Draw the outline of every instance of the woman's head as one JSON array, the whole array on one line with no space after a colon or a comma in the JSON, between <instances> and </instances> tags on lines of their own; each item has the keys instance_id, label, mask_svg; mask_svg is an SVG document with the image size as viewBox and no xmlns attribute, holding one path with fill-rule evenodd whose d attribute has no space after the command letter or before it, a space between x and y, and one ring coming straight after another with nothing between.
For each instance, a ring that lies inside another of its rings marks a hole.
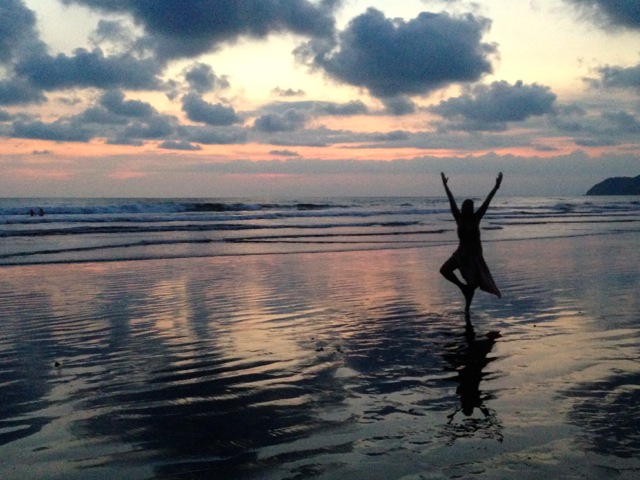
<instances>
[{"instance_id":1,"label":"woman's head","mask_svg":"<svg viewBox=\"0 0 640 480\"><path fill-rule=\"evenodd\" d=\"M473 200L469 199L465 199L467 200L464 200L461 207L461 211L462 215L469 216L473 215L474 211L474 204Z\"/></svg>"}]
</instances>

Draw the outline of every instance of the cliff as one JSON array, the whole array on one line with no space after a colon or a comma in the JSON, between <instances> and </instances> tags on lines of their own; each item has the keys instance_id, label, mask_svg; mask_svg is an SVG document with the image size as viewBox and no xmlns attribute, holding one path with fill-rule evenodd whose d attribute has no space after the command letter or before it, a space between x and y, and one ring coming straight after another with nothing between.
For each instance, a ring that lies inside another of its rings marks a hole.
<instances>
[{"instance_id":1,"label":"cliff","mask_svg":"<svg viewBox=\"0 0 640 480\"><path fill-rule=\"evenodd\" d=\"M640 195L640 175L634 178L630 177L615 177L609 178L593 186L587 191L586 195Z\"/></svg>"}]
</instances>

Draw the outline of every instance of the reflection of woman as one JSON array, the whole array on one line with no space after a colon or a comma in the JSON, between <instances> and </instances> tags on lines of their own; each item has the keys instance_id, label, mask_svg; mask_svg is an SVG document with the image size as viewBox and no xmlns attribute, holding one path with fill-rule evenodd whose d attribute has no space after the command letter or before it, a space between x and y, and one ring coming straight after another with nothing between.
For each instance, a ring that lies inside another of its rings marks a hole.
<instances>
[{"instance_id":1,"label":"reflection of woman","mask_svg":"<svg viewBox=\"0 0 640 480\"><path fill-rule=\"evenodd\" d=\"M481 382L492 373L484 371L494 358L488 357L496 341L500 337L500 333L495 331L487 333L483 338L476 339L472 330L467 330L464 337L449 345L443 358L451 365L446 371L456 371L458 375L455 379L459 384L456 390L460 401L454 412L448 415L447 431L452 437L452 442L458 438L474 436L477 431L485 438L492 438L502 442L502 426L495 411L486 405L485 401L491 399L491 395L481 391L480 387ZM462 421L454 422L458 413L462 412L465 417L472 417L477 408L482 414L482 418L476 416L472 419L462 419Z\"/></svg>"},{"instance_id":2,"label":"reflection of woman","mask_svg":"<svg viewBox=\"0 0 640 480\"><path fill-rule=\"evenodd\" d=\"M459 242L458 248L450 258L442 265L440 272L443 276L461 289L466 301L465 312L468 318L471 301L477 288L501 297L500 293L483 258L479 224L485 213L493 197L501 185L502 179L502 172L498 175L495 185L479 209L474 212L473 200L467 199L462 203L462 210L458 209L456 202L448 186L448 178L441 172L443 183L457 227ZM454 272L457 268L466 284L459 279Z\"/></svg>"},{"instance_id":3,"label":"reflection of woman","mask_svg":"<svg viewBox=\"0 0 640 480\"><path fill-rule=\"evenodd\" d=\"M452 369L457 372L459 385L456 390L460 398L460 407L450 416L451 420L459 410L466 416L471 416L476 408L480 409L486 418L489 414L489 409L485 406L480 384L487 373L483 371L493 359L488 357L497 339L501 336L499 332L488 332L484 338L476 339L474 332L467 330L463 340L452 345L445 358L451 365Z\"/></svg>"}]
</instances>

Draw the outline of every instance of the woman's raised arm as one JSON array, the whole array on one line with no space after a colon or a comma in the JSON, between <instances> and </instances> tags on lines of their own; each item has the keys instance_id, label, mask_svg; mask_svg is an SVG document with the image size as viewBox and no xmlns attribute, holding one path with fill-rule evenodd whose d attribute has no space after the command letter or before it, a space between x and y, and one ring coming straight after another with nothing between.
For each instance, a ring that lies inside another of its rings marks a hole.
<instances>
[{"instance_id":1,"label":"woman's raised arm","mask_svg":"<svg viewBox=\"0 0 640 480\"><path fill-rule=\"evenodd\" d=\"M501 171L496 179L496 182L494 187L489 194L481 206L476 212L475 215L480 219L483 217L487 210L492 199L497 191L500 187L502 181L503 175Z\"/></svg>"},{"instance_id":2,"label":"woman's raised arm","mask_svg":"<svg viewBox=\"0 0 640 480\"><path fill-rule=\"evenodd\" d=\"M452 214L456 220L460 217L460 213L453 195L448 186L448 179L442 171L441 176L442 180L449 202Z\"/></svg>"}]
</instances>

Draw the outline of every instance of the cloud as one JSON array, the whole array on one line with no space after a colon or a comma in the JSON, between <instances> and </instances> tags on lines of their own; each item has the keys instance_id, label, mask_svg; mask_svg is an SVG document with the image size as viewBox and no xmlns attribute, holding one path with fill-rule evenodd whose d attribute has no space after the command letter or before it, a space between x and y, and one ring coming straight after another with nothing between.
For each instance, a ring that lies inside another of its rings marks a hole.
<instances>
[{"instance_id":1,"label":"cloud","mask_svg":"<svg viewBox=\"0 0 640 480\"><path fill-rule=\"evenodd\" d=\"M385 106L387 112L392 115L396 116L400 116L414 113L416 109L415 103L405 96L398 96L394 97L389 97L382 99Z\"/></svg>"},{"instance_id":2,"label":"cloud","mask_svg":"<svg viewBox=\"0 0 640 480\"><path fill-rule=\"evenodd\" d=\"M121 22L101 19L98 23L96 30L90 35L90 40L94 46L100 46L106 44L121 49L124 51L132 49L135 45L135 37L133 32Z\"/></svg>"},{"instance_id":3,"label":"cloud","mask_svg":"<svg viewBox=\"0 0 640 480\"><path fill-rule=\"evenodd\" d=\"M448 127L463 130L486 131L505 130L507 122L521 122L532 116L537 116L552 113L556 96L548 87L536 84L526 85L519 81L512 85L504 81L494 82L490 85L479 85L472 88L465 94L441 102L429 109L451 122Z\"/></svg>"},{"instance_id":4,"label":"cloud","mask_svg":"<svg viewBox=\"0 0 640 480\"><path fill-rule=\"evenodd\" d=\"M13 137L33 139L48 140L63 142L87 142L94 137L94 132L87 128L72 122L58 121L50 123L44 123L40 121L27 122L17 121L13 125Z\"/></svg>"},{"instance_id":5,"label":"cloud","mask_svg":"<svg viewBox=\"0 0 640 480\"><path fill-rule=\"evenodd\" d=\"M176 131L177 121L175 117L164 115L157 115L150 118L134 122L128 125L124 131L122 138L145 139L155 139L168 138Z\"/></svg>"},{"instance_id":6,"label":"cloud","mask_svg":"<svg viewBox=\"0 0 640 480\"><path fill-rule=\"evenodd\" d=\"M271 93L276 96L283 97L301 97L305 95L304 91L300 89L295 90L291 88L283 89L279 87L277 87L273 89Z\"/></svg>"},{"instance_id":7,"label":"cloud","mask_svg":"<svg viewBox=\"0 0 640 480\"><path fill-rule=\"evenodd\" d=\"M342 116L365 115L369 113L368 107L361 100L355 100L343 103L323 101L315 101L309 100L305 101L274 102L263 106L260 110L266 114L273 114L278 117L282 117L286 113L291 119L296 111L299 115L299 120L304 120L312 117L333 116Z\"/></svg>"},{"instance_id":8,"label":"cloud","mask_svg":"<svg viewBox=\"0 0 640 480\"><path fill-rule=\"evenodd\" d=\"M7 106L34 103L40 103L45 102L46 98L40 89L34 88L29 82L19 78L10 78L12 79L0 80L0 105Z\"/></svg>"},{"instance_id":9,"label":"cloud","mask_svg":"<svg viewBox=\"0 0 640 480\"><path fill-rule=\"evenodd\" d=\"M599 67L598 72L601 78L595 79L587 79L592 85L598 87L600 86L614 88L632 88L640 90L640 64L632 67L608 66Z\"/></svg>"},{"instance_id":10,"label":"cloud","mask_svg":"<svg viewBox=\"0 0 640 480\"><path fill-rule=\"evenodd\" d=\"M107 140L107 145L121 145L139 147L144 145L144 143L141 139L130 138L122 136L118 136Z\"/></svg>"},{"instance_id":11,"label":"cloud","mask_svg":"<svg viewBox=\"0 0 640 480\"><path fill-rule=\"evenodd\" d=\"M612 126L613 129L621 133L627 133L636 134L640 133L640 122L634 115L624 111L616 111L614 112L604 112L602 115L603 120Z\"/></svg>"},{"instance_id":12,"label":"cloud","mask_svg":"<svg viewBox=\"0 0 640 480\"><path fill-rule=\"evenodd\" d=\"M224 1L216 0L182 1L177 8L175 0L61 0L66 4L78 4L109 13L129 14L135 21L145 29L149 41L159 58L170 59L194 57L216 49L222 43L234 41L243 36L255 38L263 38L274 32L287 32L314 37L330 37L334 31L334 19L331 12L339 2L331 1L313 2L306 0L246 0Z\"/></svg>"},{"instance_id":13,"label":"cloud","mask_svg":"<svg viewBox=\"0 0 640 480\"><path fill-rule=\"evenodd\" d=\"M281 114L275 113L268 113L257 118L254 122L253 126L256 130L269 133L282 132L288 132L297 130L303 127L307 120L307 115L295 108L290 108Z\"/></svg>"},{"instance_id":14,"label":"cloud","mask_svg":"<svg viewBox=\"0 0 640 480\"><path fill-rule=\"evenodd\" d=\"M239 116L231 106L226 106L220 103L214 104L204 101L200 95L195 93L191 93L184 96L182 100L182 109L190 120L196 122L204 123L209 125L220 126L242 123L243 119Z\"/></svg>"},{"instance_id":15,"label":"cloud","mask_svg":"<svg viewBox=\"0 0 640 480\"><path fill-rule=\"evenodd\" d=\"M409 139L409 134L404 131L397 130L393 131L373 134L372 138L375 141L383 142L404 141Z\"/></svg>"},{"instance_id":16,"label":"cloud","mask_svg":"<svg viewBox=\"0 0 640 480\"><path fill-rule=\"evenodd\" d=\"M0 4L0 74L5 73L0 80L0 105L15 105L44 102L45 98L40 89L34 87L28 80L15 75L13 69L14 62L27 52L41 52L44 46L40 41L36 26L36 17L34 12L27 8L23 0L3 0Z\"/></svg>"},{"instance_id":17,"label":"cloud","mask_svg":"<svg viewBox=\"0 0 640 480\"><path fill-rule=\"evenodd\" d=\"M114 134L113 130L109 130L109 126L128 125L132 119L139 119L150 118L158 113L150 104L136 100L125 100L124 93L118 90L112 90L104 93L99 99L98 104L87 109L74 117L74 121L81 124L88 123L98 124L102 127L104 136L108 136ZM128 142L114 142L118 144L123 143L128 144Z\"/></svg>"},{"instance_id":18,"label":"cloud","mask_svg":"<svg viewBox=\"0 0 640 480\"><path fill-rule=\"evenodd\" d=\"M631 29L640 29L640 3L636 0L565 0L575 5L592 20L597 24L608 27L623 27Z\"/></svg>"},{"instance_id":19,"label":"cloud","mask_svg":"<svg viewBox=\"0 0 640 480\"><path fill-rule=\"evenodd\" d=\"M27 8L22 0L4 0L0 6L0 62L4 63L10 62L23 46L38 37L36 29L36 17L33 11Z\"/></svg>"},{"instance_id":20,"label":"cloud","mask_svg":"<svg viewBox=\"0 0 640 480\"><path fill-rule=\"evenodd\" d=\"M114 113L109 111L105 108L100 106L94 106L89 108L88 108L76 116L75 118L78 122L98 124L104 128L108 126L119 125L126 125L130 121L125 117L120 116Z\"/></svg>"},{"instance_id":21,"label":"cloud","mask_svg":"<svg viewBox=\"0 0 640 480\"><path fill-rule=\"evenodd\" d=\"M620 109L613 103L608 110L604 107L603 111L578 113L564 112L560 108L557 116L553 117L554 126L559 135L570 134L577 145L589 147L612 146L624 144L636 144L640 129L640 120L635 113L631 113Z\"/></svg>"},{"instance_id":22,"label":"cloud","mask_svg":"<svg viewBox=\"0 0 640 480\"><path fill-rule=\"evenodd\" d=\"M360 115L368 113L368 108L362 101L354 100L342 104L333 102L313 102L313 112L317 115L344 116Z\"/></svg>"},{"instance_id":23,"label":"cloud","mask_svg":"<svg viewBox=\"0 0 640 480\"><path fill-rule=\"evenodd\" d=\"M310 42L296 51L300 59L308 61L311 56L313 65L322 69L331 77L341 82L368 89L371 94L379 98L424 94L453 83L477 81L484 74L493 71L488 57L495 52L495 46L481 42L482 36L490 27L490 20L469 14L456 17L443 12L438 14L423 12L410 21L386 18L382 12L370 7L367 12L353 19L340 35L338 48L328 50L326 44Z\"/></svg>"},{"instance_id":24,"label":"cloud","mask_svg":"<svg viewBox=\"0 0 640 480\"><path fill-rule=\"evenodd\" d=\"M288 157L297 157L301 156L296 152L291 150L285 150L287 149L283 150L273 150L269 151L269 155L274 155Z\"/></svg>"},{"instance_id":25,"label":"cloud","mask_svg":"<svg viewBox=\"0 0 640 480\"><path fill-rule=\"evenodd\" d=\"M230 84L226 78L217 76L209 65L202 63L197 63L188 68L185 74L185 78L191 90L201 94L209 92L215 89L229 88Z\"/></svg>"},{"instance_id":26,"label":"cloud","mask_svg":"<svg viewBox=\"0 0 640 480\"><path fill-rule=\"evenodd\" d=\"M84 88L93 87L105 89L154 90L161 88L162 84L158 77L161 71L161 65L153 59L139 59L129 54L124 54L116 56L105 56L103 51L99 47L91 51L82 48L77 48L71 56L64 54L51 56L43 52L37 52L22 59L16 64L15 69L16 74L29 80L32 85L47 91L79 87Z\"/></svg>"},{"instance_id":27,"label":"cloud","mask_svg":"<svg viewBox=\"0 0 640 480\"><path fill-rule=\"evenodd\" d=\"M203 149L199 145L195 145L187 141L179 141L167 140L159 145L159 148L164 149L172 150L191 151L197 151Z\"/></svg>"},{"instance_id":28,"label":"cloud","mask_svg":"<svg viewBox=\"0 0 640 480\"><path fill-rule=\"evenodd\" d=\"M123 92L116 90L111 90L103 94L100 99L100 104L110 112L125 117L149 117L156 113L156 110L150 104L135 100L125 100L125 96Z\"/></svg>"},{"instance_id":29,"label":"cloud","mask_svg":"<svg viewBox=\"0 0 640 480\"><path fill-rule=\"evenodd\" d=\"M179 130L181 136L189 141L201 144L212 145L241 144L246 142L247 138L247 129L238 127L221 127L199 126L181 126Z\"/></svg>"}]
</instances>

